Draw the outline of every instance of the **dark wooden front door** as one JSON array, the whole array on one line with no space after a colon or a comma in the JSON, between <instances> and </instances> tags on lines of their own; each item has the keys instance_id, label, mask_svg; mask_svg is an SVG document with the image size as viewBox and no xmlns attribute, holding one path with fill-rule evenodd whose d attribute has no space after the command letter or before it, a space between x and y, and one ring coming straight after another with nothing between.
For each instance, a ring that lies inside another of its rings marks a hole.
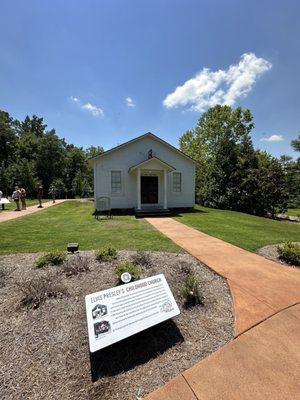
<instances>
[{"instance_id":1,"label":"dark wooden front door","mask_svg":"<svg viewBox=\"0 0 300 400\"><path fill-rule=\"evenodd\" d=\"M141 203L144 204L153 204L158 203L158 177L156 176L142 176L141 179Z\"/></svg>"}]
</instances>

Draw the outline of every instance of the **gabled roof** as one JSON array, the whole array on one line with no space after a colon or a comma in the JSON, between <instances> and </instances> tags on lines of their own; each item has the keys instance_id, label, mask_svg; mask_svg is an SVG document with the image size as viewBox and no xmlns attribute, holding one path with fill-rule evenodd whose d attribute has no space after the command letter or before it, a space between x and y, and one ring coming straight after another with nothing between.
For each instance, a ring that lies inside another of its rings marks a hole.
<instances>
[{"instance_id":1,"label":"gabled roof","mask_svg":"<svg viewBox=\"0 0 300 400\"><path fill-rule=\"evenodd\" d=\"M96 156L89 158L89 162L93 163L96 159L101 158L111 153L129 145L137 141L147 137L150 137L155 140L167 146L177 153L195 163L197 163L197 161L187 155L180 150L170 144L157 136L150 132L148 132L124 143L108 150Z\"/></svg>"},{"instance_id":2,"label":"gabled roof","mask_svg":"<svg viewBox=\"0 0 300 400\"><path fill-rule=\"evenodd\" d=\"M155 161L163 167L170 171L173 171L177 169L175 168L169 164L163 161L157 157L153 156L154 157L149 158L138 164L131 167L130 167L128 172L131 172L138 168L142 168L147 166L150 162L154 160ZM149 168L152 169L154 168Z\"/></svg>"}]
</instances>

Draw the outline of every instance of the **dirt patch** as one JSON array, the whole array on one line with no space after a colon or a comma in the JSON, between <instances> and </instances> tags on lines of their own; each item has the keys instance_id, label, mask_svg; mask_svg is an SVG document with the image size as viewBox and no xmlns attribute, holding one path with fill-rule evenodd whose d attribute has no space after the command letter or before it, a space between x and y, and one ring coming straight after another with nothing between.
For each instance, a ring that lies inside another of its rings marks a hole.
<instances>
[{"instance_id":1,"label":"dirt patch","mask_svg":"<svg viewBox=\"0 0 300 400\"><path fill-rule=\"evenodd\" d=\"M266 258L284 265L294 268L299 268L299 267L288 264L279 258L279 253L278 255L277 247L284 243L277 243L279 244L272 245L268 245L261 248L256 251L256 253ZM300 244L300 242L294 242L299 244Z\"/></svg>"},{"instance_id":2,"label":"dirt patch","mask_svg":"<svg viewBox=\"0 0 300 400\"><path fill-rule=\"evenodd\" d=\"M179 316L100 351L89 357L84 297L87 294L114 286L117 282L117 278L113 273L116 263L131 261L136 252L118 252L117 261L100 263L95 260L93 252L80 252L89 259L88 270L67 277L60 265L38 269L34 266L39 254L21 254L0 257L0 263L4 272L5 285L0 289L0 311L1 315L0 338L0 375L1 397L7 400L29 399L74 400L116 399L135 400L151 392L200 360L215 351L233 338L233 320L231 296L225 280L187 254L149 253L141 269L143 277L164 273L181 311ZM18 287L23 282L41 277L53 282L59 282L66 290L67 296L46 299L37 309L29 309L21 305L22 294ZM180 293L185 278L190 269L195 272L199 280L204 299L204 305L186 309ZM98 379L94 384L91 380L91 367Z\"/></svg>"}]
</instances>

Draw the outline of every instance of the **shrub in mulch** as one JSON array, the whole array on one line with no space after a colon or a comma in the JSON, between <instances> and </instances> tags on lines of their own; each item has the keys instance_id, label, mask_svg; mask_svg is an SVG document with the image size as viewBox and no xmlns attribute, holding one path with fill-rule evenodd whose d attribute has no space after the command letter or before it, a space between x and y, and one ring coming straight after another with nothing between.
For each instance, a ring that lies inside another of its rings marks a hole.
<instances>
[{"instance_id":1,"label":"shrub in mulch","mask_svg":"<svg viewBox=\"0 0 300 400\"><path fill-rule=\"evenodd\" d=\"M83 256L79 254L76 254L68 259L63 265L62 268L62 272L68 277L77 275L81 273L90 271L89 262L89 260L87 256Z\"/></svg>"},{"instance_id":2,"label":"shrub in mulch","mask_svg":"<svg viewBox=\"0 0 300 400\"><path fill-rule=\"evenodd\" d=\"M300 245L296 243L288 242L278 246L277 249L279 256L279 258L287 263L292 265L299 266L300 264Z\"/></svg>"},{"instance_id":3,"label":"shrub in mulch","mask_svg":"<svg viewBox=\"0 0 300 400\"><path fill-rule=\"evenodd\" d=\"M111 246L107 246L103 248L96 251L95 254L96 260L101 262L104 261L110 261L117 258L117 252L115 248Z\"/></svg>"},{"instance_id":4,"label":"shrub in mulch","mask_svg":"<svg viewBox=\"0 0 300 400\"><path fill-rule=\"evenodd\" d=\"M204 299L199 286L199 282L197 276L190 272L185 281L185 286L182 288L181 293L182 296L185 300L185 306L188 307L199 305L203 305L204 303Z\"/></svg>"},{"instance_id":5,"label":"shrub in mulch","mask_svg":"<svg viewBox=\"0 0 300 400\"><path fill-rule=\"evenodd\" d=\"M135 281L140 279L141 273L138 267L133 264L134 263L128 262L124 262L126 263L119 263L115 268L115 273L118 277L119 278L119 282L120 284L124 283L121 281L121 275L126 272L130 273L131 277L132 277L131 281Z\"/></svg>"},{"instance_id":6,"label":"shrub in mulch","mask_svg":"<svg viewBox=\"0 0 300 400\"><path fill-rule=\"evenodd\" d=\"M37 268L41 268L47 265L58 265L62 264L65 260L66 259L66 255L64 252L60 252L56 251L58 252L50 252L45 254L38 259L36 263Z\"/></svg>"},{"instance_id":7,"label":"shrub in mulch","mask_svg":"<svg viewBox=\"0 0 300 400\"><path fill-rule=\"evenodd\" d=\"M149 253L147 253L143 251L138 251L137 253L132 256L132 262L135 266L139 266L147 268L151 266L152 265L151 260Z\"/></svg>"},{"instance_id":8,"label":"shrub in mulch","mask_svg":"<svg viewBox=\"0 0 300 400\"><path fill-rule=\"evenodd\" d=\"M22 283L17 286L23 295L21 301L21 305L26 307L30 309L36 309L44 302L48 299L53 298L62 298L67 293L65 287L53 281L47 277L39 277Z\"/></svg>"}]
</instances>

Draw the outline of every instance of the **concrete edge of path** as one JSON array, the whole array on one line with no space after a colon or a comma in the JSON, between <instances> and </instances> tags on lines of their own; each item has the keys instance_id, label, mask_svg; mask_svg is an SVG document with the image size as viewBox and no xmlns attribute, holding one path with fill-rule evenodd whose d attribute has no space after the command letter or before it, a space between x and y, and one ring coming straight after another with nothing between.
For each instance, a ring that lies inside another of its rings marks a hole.
<instances>
[{"instance_id":1,"label":"concrete edge of path","mask_svg":"<svg viewBox=\"0 0 300 400\"><path fill-rule=\"evenodd\" d=\"M54 206L62 203L68 200L64 199L59 199L54 203L51 201L46 202L42 203L43 207L44 208L38 208L38 206L37 205L29 206L26 210L18 211L5 211L0 212L0 223L26 216L26 215L30 215L34 213L39 212Z\"/></svg>"},{"instance_id":2,"label":"concrete edge of path","mask_svg":"<svg viewBox=\"0 0 300 400\"><path fill-rule=\"evenodd\" d=\"M231 400L235 399L248 400L288 400L300 398L300 382L298 378L298 373L300 362L300 303L275 314L230 342L216 352L202 360L162 387L145 397L144 400L195 400Z\"/></svg>"}]
</instances>

